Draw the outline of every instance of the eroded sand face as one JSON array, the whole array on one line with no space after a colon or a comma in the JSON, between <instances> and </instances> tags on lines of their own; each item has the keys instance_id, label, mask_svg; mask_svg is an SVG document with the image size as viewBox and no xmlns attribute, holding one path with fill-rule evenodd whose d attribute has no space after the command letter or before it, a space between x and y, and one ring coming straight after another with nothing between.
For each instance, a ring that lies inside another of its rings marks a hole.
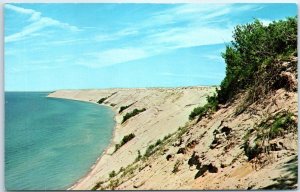
<instances>
[{"instance_id":1,"label":"eroded sand face","mask_svg":"<svg viewBox=\"0 0 300 192\"><path fill-rule=\"evenodd\" d=\"M92 102L96 103L102 98L106 98L103 104L110 106L115 110L116 114L115 118L117 123L111 145L107 149L88 174L73 186L70 189L92 189L98 181L107 178L109 173L113 170L117 172L121 167L125 167L133 162L137 156L139 149L143 155L147 147L167 135L176 131L180 126L184 126L188 119L189 114L195 107L204 105L206 102L206 96L214 94L216 87L188 87L186 88L161 88L141 89L114 89L92 90L62 90L51 93L48 97L62 98L69 99ZM119 150L114 153L115 145L121 141L124 136L134 132L135 137L129 142L122 146ZM123 115L136 109L141 109L146 107L146 111L139 114L122 123ZM120 106L132 105L120 114L118 113Z\"/></svg>"}]
</instances>

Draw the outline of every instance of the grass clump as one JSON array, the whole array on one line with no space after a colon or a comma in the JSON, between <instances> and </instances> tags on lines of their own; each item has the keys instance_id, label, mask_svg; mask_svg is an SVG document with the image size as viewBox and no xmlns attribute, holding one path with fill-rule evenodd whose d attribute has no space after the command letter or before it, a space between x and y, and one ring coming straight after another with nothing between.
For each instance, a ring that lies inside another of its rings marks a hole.
<instances>
[{"instance_id":1,"label":"grass clump","mask_svg":"<svg viewBox=\"0 0 300 192\"><path fill-rule=\"evenodd\" d=\"M155 143L148 146L148 148L147 148L145 153L144 156L146 158L150 157L153 153L154 154L157 149L157 147L161 145L163 142L162 140L158 139Z\"/></svg>"},{"instance_id":2,"label":"grass clump","mask_svg":"<svg viewBox=\"0 0 300 192\"><path fill-rule=\"evenodd\" d=\"M293 118L294 114L286 111L284 111L278 114L273 117L269 117L269 118L258 125L258 129L259 129L257 137L257 139L263 139L268 138L268 140L276 138L280 136L282 136L285 131L288 132L292 131L297 130L297 124Z\"/></svg>"},{"instance_id":3,"label":"grass clump","mask_svg":"<svg viewBox=\"0 0 300 192\"><path fill-rule=\"evenodd\" d=\"M118 179L114 179L116 180L110 180L110 182L108 186L109 189L114 190L119 184L120 183Z\"/></svg>"},{"instance_id":4,"label":"grass clump","mask_svg":"<svg viewBox=\"0 0 300 192\"><path fill-rule=\"evenodd\" d=\"M132 175L134 172L138 167L138 165L135 165L135 162L131 164L126 167L123 171L121 175L121 177L124 177L128 175Z\"/></svg>"},{"instance_id":5,"label":"grass clump","mask_svg":"<svg viewBox=\"0 0 300 192\"><path fill-rule=\"evenodd\" d=\"M121 143L120 144L116 144L115 147L115 151L116 151L121 147L131 140L135 137L135 134L133 133L128 134L130 135L125 135L121 141Z\"/></svg>"},{"instance_id":6,"label":"grass clump","mask_svg":"<svg viewBox=\"0 0 300 192\"><path fill-rule=\"evenodd\" d=\"M194 108L194 109L189 116L189 119L192 120L196 117L199 116L199 118L212 112L215 112L218 108L218 104L217 95L215 94L212 96L208 96L207 99L207 104L201 107L198 107Z\"/></svg>"},{"instance_id":7,"label":"grass clump","mask_svg":"<svg viewBox=\"0 0 300 192\"><path fill-rule=\"evenodd\" d=\"M178 159L174 165L174 169L173 167L172 173L177 173L179 170L179 166L183 163L179 160Z\"/></svg>"},{"instance_id":8,"label":"grass clump","mask_svg":"<svg viewBox=\"0 0 300 192\"><path fill-rule=\"evenodd\" d=\"M295 119L293 117L295 115L291 113L286 111L284 111L272 116L268 117L268 118L260 123L255 129L255 131L247 132L247 133L244 137L245 141L244 146L244 151L249 160L253 159L261 153L267 153L271 150L272 150L269 144L269 142L273 139L280 137L290 132L297 131L297 123ZM250 142L251 140L251 134L252 136L252 143Z\"/></svg>"},{"instance_id":9,"label":"grass clump","mask_svg":"<svg viewBox=\"0 0 300 192\"><path fill-rule=\"evenodd\" d=\"M113 169L113 171L109 173L109 177L111 178L116 176L116 173Z\"/></svg>"},{"instance_id":10,"label":"grass clump","mask_svg":"<svg viewBox=\"0 0 300 192\"><path fill-rule=\"evenodd\" d=\"M104 182L102 181L99 182L90 190L94 191L100 188L101 186Z\"/></svg>"},{"instance_id":11,"label":"grass clump","mask_svg":"<svg viewBox=\"0 0 300 192\"><path fill-rule=\"evenodd\" d=\"M137 161L141 160L142 156L140 150L138 150L138 155L136 159L135 158L135 162L139 162Z\"/></svg>"},{"instance_id":12,"label":"grass clump","mask_svg":"<svg viewBox=\"0 0 300 192\"><path fill-rule=\"evenodd\" d=\"M142 108L144 109L134 109L132 112L128 113L124 116L123 117L122 123L123 123L127 120L136 115L142 112L146 111L146 108Z\"/></svg>"},{"instance_id":13,"label":"grass clump","mask_svg":"<svg viewBox=\"0 0 300 192\"><path fill-rule=\"evenodd\" d=\"M149 148L147 148L145 153L144 156L147 157L151 156L155 151L154 148L155 150L155 146L156 145L152 144L147 147Z\"/></svg>"}]
</instances>

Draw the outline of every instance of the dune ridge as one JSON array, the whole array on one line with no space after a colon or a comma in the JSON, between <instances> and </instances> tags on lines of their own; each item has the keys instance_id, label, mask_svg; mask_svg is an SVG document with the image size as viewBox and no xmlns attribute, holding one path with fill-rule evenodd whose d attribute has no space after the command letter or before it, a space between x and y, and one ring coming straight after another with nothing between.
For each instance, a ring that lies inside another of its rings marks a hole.
<instances>
[{"instance_id":1,"label":"dune ridge","mask_svg":"<svg viewBox=\"0 0 300 192\"><path fill-rule=\"evenodd\" d=\"M99 180L104 180L109 178L109 174L113 171L118 172L121 167L125 167L134 162L138 155L138 150L142 154L144 154L148 146L154 143L159 139L163 139L164 137L177 131L180 126L184 126L188 120L188 117L193 108L206 104L206 96L214 94L216 87L204 87L161 88L147 88L125 89L104 89L82 90L60 90L50 93L47 97L69 99L96 103L101 100L103 104L111 107L115 112L116 125L111 143L91 169L89 173L78 181L69 189L73 190L80 189L91 189L97 184ZM134 138L121 147L115 152L115 145L119 143L123 137L132 133L136 134ZM131 112L135 109L141 109L145 108L146 110L131 118L122 123L124 114ZM119 109L123 106L129 106L119 114Z\"/></svg>"}]
</instances>

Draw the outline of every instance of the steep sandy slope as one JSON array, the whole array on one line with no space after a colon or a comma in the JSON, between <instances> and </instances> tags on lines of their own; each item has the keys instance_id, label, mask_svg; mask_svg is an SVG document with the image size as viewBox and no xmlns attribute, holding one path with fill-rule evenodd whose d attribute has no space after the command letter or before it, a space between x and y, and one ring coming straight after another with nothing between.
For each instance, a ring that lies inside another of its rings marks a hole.
<instances>
[{"instance_id":1,"label":"steep sandy slope","mask_svg":"<svg viewBox=\"0 0 300 192\"><path fill-rule=\"evenodd\" d=\"M71 189L92 189L99 181L108 179L109 175L112 171L118 172L122 166L124 168L134 162L138 155L138 150L142 155L150 144L154 143L159 139L163 139L166 135L176 132L179 126L184 126L192 109L197 106L202 105L206 102L206 97L215 91L215 87L186 87L188 88L161 89L157 88L149 89L117 89L95 90L62 90L51 93L48 97L64 98L91 102L95 103L102 99L103 103L112 107L115 111L117 124L111 145L95 165L88 175L75 184ZM132 133L136 135L134 138L121 147L115 152L115 145L120 143L123 137ZM130 113L135 109L143 109L144 107L146 110L142 112L122 123L123 117L126 113ZM130 106L120 113L119 112L121 106Z\"/></svg>"},{"instance_id":2,"label":"steep sandy slope","mask_svg":"<svg viewBox=\"0 0 300 192\"><path fill-rule=\"evenodd\" d=\"M199 120L192 121L172 135L148 148L148 153L131 164L107 180L99 180L98 184L95 189L187 189L289 189L297 187L297 144L298 140L297 133L298 112L297 91L297 77L295 68L297 57L292 62L280 64L291 70L282 71L279 75L283 77L289 88L287 89L281 88L273 91L246 107L246 93L241 93L229 104L221 107L218 111Z\"/></svg>"}]
</instances>

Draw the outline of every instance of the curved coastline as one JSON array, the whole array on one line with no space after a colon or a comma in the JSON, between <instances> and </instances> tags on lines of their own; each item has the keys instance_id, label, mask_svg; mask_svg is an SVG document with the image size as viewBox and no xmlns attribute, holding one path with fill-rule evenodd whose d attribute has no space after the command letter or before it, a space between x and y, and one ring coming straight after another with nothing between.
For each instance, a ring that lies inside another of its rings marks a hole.
<instances>
[{"instance_id":1,"label":"curved coastline","mask_svg":"<svg viewBox=\"0 0 300 192\"><path fill-rule=\"evenodd\" d=\"M112 171L117 171L129 165L134 162L139 151L143 154L151 143L155 143L158 139L162 139L167 135L176 132L178 128L185 125L190 113L195 106L205 105L207 96L215 93L215 87L202 86L196 87L157 88L122 88L100 89L70 90L59 90L51 93L47 97L61 98L75 100L97 104L98 101L105 98L103 105L110 107L114 110L115 114L114 120L116 122L110 143L85 175L68 188L68 190L88 190L93 188L99 181L107 179ZM134 132L136 137L120 148L117 152L113 153L114 149L113 145L121 141L123 137ZM122 125L121 123L123 115L136 109L141 109L146 107L146 111L139 114ZM121 107L131 105L120 114L116 111ZM150 131L152 130L161 130L159 131Z\"/></svg>"},{"instance_id":2,"label":"curved coastline","mask_svg":"<svg viewBox=\"0 0 300 192\"><path fill-rule=\"evenodd\" d=\"M47 98L60 99L67 100L71 100L81 102L90 103L107 107L108 108L113 111L114 115L114 118L115 124L113 128L112 133L109 144L107 146L101 154L96 160L90 167L86 174L85 174L81 177L75 182L72 184L69 185L71 186L66 189L68 190L72 190L72 188L76 187L76 185L82 181L82 180L88 176L104 155L107 154L108 149L112 146L113 142L113 139L115 135L117 124L118 124L116 120L116 116L117 112L112 106L104 104L99 104L95 102L91 101L80 100L76 99L67 98L53 97L48 97L51 93L47 96Z\"/></svg>"}]
</instances>

